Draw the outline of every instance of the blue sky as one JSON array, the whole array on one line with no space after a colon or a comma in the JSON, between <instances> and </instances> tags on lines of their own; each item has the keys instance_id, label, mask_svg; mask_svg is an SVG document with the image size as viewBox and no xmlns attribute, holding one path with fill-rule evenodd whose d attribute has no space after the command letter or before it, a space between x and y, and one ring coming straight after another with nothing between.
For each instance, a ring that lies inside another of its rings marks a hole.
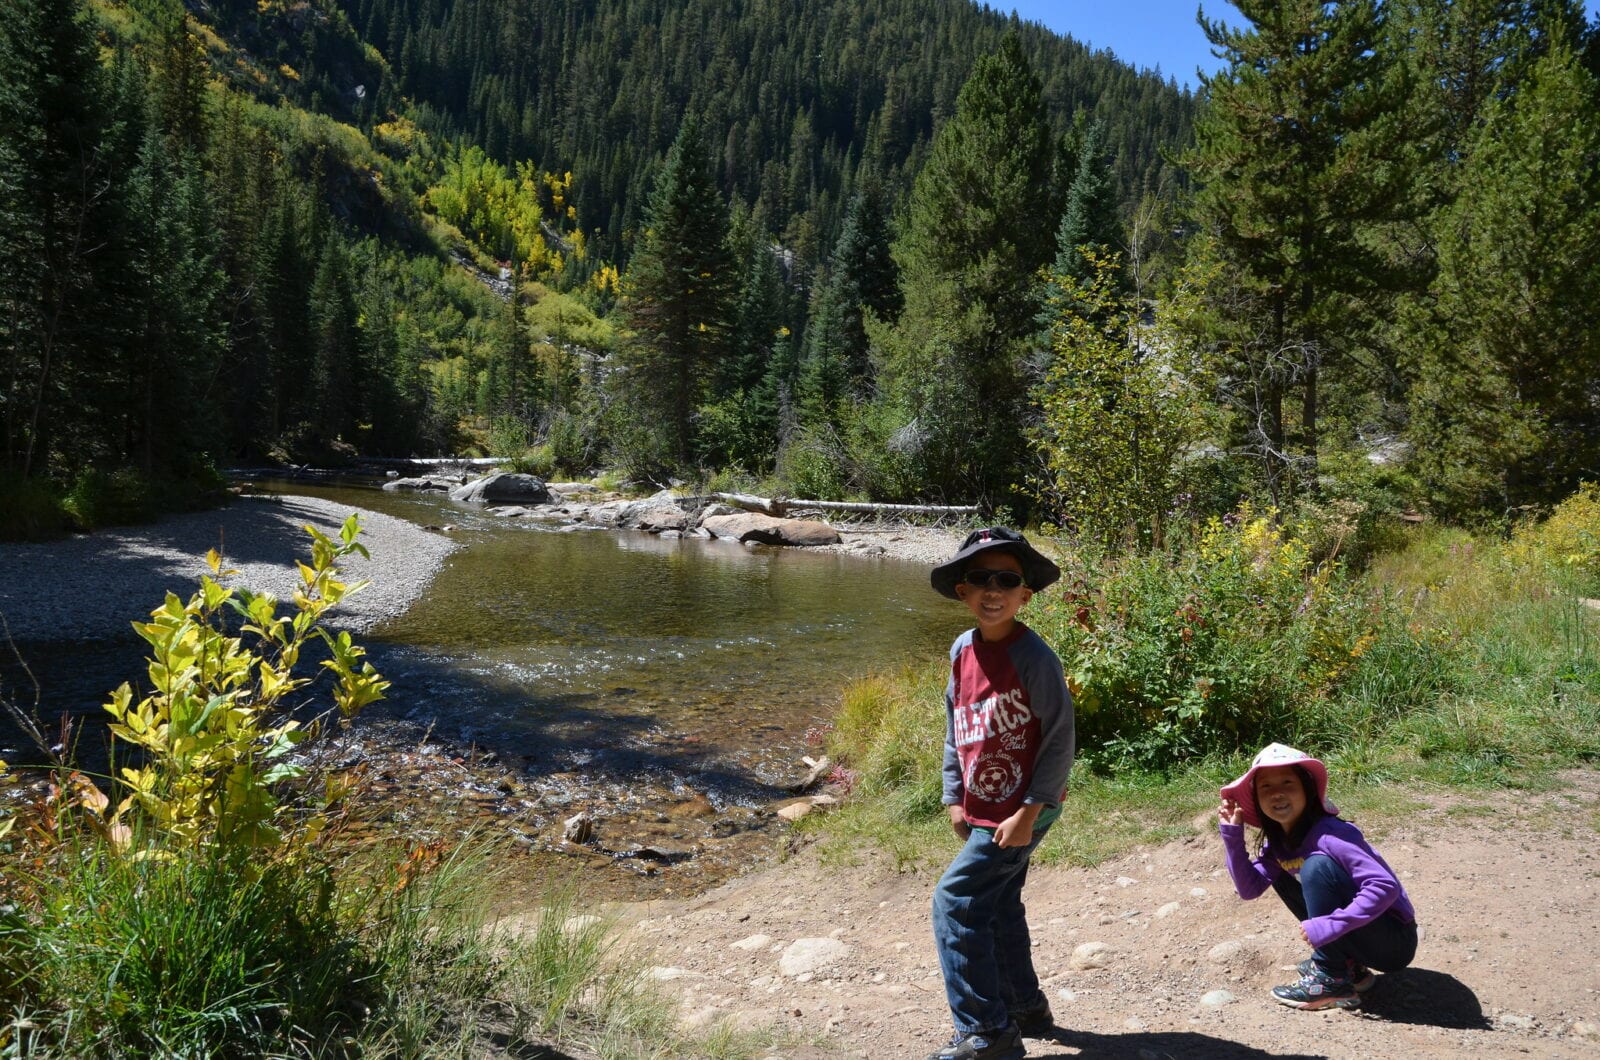
<instances>
[{"instance_id":1,"label":"blue sky","mask_svg":"<svg viewBox=\"0 0 1600 1060\"><path fill-rule=\"evenodd\" d=\"M1008 13L1014 9L1022 19L1041 23L1097 49L1109 50L1124 61L1141 68L1160 68L1161 72L1188 87L1197 88L1196 67L1212 72L1220 66L1195 20L1196 10L1203 5L1209 18L1239 22L1237 12L1227 0L1152 0L989 0L990 8ZM1585 0L1591 19L1600 7L1600 0Z\"/></svg>"}]
</instances>

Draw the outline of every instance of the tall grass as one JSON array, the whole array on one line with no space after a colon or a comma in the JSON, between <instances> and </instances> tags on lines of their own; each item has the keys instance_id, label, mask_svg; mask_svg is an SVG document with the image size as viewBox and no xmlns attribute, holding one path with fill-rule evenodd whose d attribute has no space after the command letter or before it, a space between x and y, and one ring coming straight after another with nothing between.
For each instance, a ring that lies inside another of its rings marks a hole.
<instances>
[{"instance_id":1,"label":"tall grass","mask_svg":"<svg viewBox=\"0 0 1600 1060\"><path fill-rule=\"evenodd\" d=\"M490 915L500 884L490 849L474 841L445 850L397 849L386 859L368 854L333 871L286 863L258 873L219 858L109 858L95 844L67 843L46 859L8 865L0 906L0 1008L9 1018L0 1031L0 1055L23 1057L92 1056L237 1057L466 1057L518 1046L569 1042L608 1057L747 1055L761 1038L713 1027L704 1041L686 1035L634 956L616 948L610 922L579 915L576 886L552 883L529 927Z\"/></svg>"}]
</instances>

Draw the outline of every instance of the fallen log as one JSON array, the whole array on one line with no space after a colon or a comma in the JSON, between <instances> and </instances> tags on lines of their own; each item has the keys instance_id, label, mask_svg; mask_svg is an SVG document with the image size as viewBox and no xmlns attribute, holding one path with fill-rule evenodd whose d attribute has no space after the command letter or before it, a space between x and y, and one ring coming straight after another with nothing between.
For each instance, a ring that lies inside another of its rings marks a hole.
<instances>
[{"instance_id":1,"label":"fallen log","mask_svg":"<svg viewBox=\"0 0 1600 1060\"><path fill-rule=\"evenodd\" d=\"M960 515L976 514L979 510L977 505L927 505L857 502L841 502L788 498L767 498L751 495L716 492L700 497L679 498L678 504L691 507L711 500L781 518L789 511L796 509L809 509L879 514Z\"/></svg>"}]
</instances>

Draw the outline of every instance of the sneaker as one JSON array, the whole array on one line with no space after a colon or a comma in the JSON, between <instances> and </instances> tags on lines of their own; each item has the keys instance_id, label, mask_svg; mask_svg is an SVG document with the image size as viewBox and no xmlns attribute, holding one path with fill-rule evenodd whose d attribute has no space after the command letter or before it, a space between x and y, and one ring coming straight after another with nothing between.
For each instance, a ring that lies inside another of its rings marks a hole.
<instances>
[{"instance_id":1,"label":"sneaker","mask_svg":"<svg viewBox=\"0 0 1600 1060\"><path fill-rule=\"evenodd\" d=\"M1371 990L1376 984L1376 975L1369 969L1358 964L1351 965L1349 977L1354 990L1359 994L1363 994ZM1309 974L1316 968L1315 961L1311 958L1307 958L1299 963L1296 968L1297 973L1302 976Z\"/></svg>"},{"instance_id":2,"label":"sneaker","mask_svg":"<svg viewBox=\"0 0 1600 1060\"><path fill-rule=\"evenodd\" d=\"M939 1051L930 1055L926 1060L1022 1060L1027 1054L1016 1025L1012 1025L1002 1031L985 1033L956 1034L948 1045Z\"/></svg>"},{"instance_id":3,"label":"sneaker","mask_svg":"<svg viewBox=\"0 0 1600 1060\"><path fill-rule=\"evenodd\" d=\"M1037 1004L1028 1008L1010 1011L1009 1014L1022 1036L1036 1038L1049 1036L1057 1029L1048 1001L1041 998Z\"/></svg>"},{"instance_id":4,"label":"sneaker","mask_svg":"<svg viewBox=\"0 0 1600 1060\"><path fill-rule=\"evenodd\" d=\"M1360 998L1351 980L1330 976L1319 967L1313 966L1312 970L1304 974L1294 983L1275 987L1272 991L1273 997L1281 1004L1300 1009L1316 1010L1328 1007L1353 1008L1359 1005Z\"/></svg>"}]
</instances>

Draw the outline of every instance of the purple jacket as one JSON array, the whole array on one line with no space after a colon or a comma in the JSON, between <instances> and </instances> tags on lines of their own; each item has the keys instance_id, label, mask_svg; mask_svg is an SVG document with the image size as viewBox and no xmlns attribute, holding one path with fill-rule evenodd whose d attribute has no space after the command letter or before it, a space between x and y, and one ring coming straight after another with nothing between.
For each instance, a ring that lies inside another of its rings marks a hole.
<instances>
[{"instance_id":1,"label":"purple jacket","mask_svg":"<svg viewBox=\"0 0 1600 1060\"><path fill-rule=\"evenodd\" d=\"M1220 824L1229 872L1240 898L1255 899L1286 872L1297 877L1305 858L1318 853L1330 856L1350 875L1358 891L1350 904L1329 914L1302 922L1310 943L1317 948L1371 922L1387 911L1405 923L1415 922L1415 912L1399 880L1381 856L1370 847L1357 827L1336 817L1323 817L1314 825L1293 857L1278 855L1269 842L1258 859L1251 860L1245 848L1242 825Z\"/></svg>"}]
</instances>

